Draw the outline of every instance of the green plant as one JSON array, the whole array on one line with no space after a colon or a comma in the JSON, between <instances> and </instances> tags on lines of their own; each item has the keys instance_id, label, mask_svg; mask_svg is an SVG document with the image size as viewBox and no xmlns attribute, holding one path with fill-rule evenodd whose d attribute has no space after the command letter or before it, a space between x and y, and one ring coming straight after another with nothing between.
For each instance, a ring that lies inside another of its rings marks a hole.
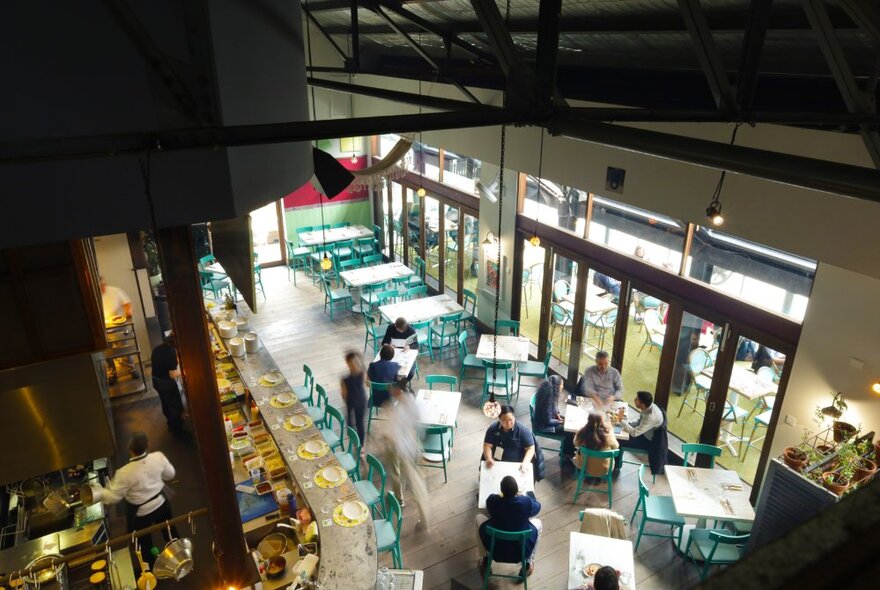
<instances>
[{"instance_id":1,"label":"green plant","mask_svg":"<svg viewBox=\"0 0 880 590\"><path fill-rule=\"evenodd\" d=\"M846 481L852 481L861 459L856 443L852 442L845 442L839 447L837 455L837 470Z\"/></svg>"}]
</instances>

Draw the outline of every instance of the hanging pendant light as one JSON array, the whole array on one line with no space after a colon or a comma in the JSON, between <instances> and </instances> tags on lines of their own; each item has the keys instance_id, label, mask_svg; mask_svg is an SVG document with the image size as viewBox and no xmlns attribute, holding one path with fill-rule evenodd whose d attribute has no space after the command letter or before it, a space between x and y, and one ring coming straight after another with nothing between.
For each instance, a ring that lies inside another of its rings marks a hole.
<instances>
[{"instance_id":1,"label":"hanging pendant light","mask_svg":"<svg viewBox=\"0 0 880 590\"><path fill-rule=\"evenodd\" d=\"M539 155L539 163L536 200L535 205L534 227L532 235L529 240L530 245L536 248L540 246L541 242L537 234L539 213L542 178L543 155L544 137L544 129L541 127L541 137Z\"/></svg>"},{"instance_id":2,"label":"hanging pendant light","mask_svg":"<svg viewBox=\"0 0 880 590\"><path fill-rule=\"evenodd\" d=\"M329 257L325 251L324 256L320 262L320 266L322 270L329 271L332 267L332 261Z\"/></svg>"},{"instance_id":3,"label":"hanging pendant light","mask_svg":"<svg viewBox=\"0 0 880 590\"><path fill-rule=\"evenodd\" d=\"M720 199L722 189L726 174L726 170L722 170L718 183L713 194L712 200L706 210L706 214L712 225L717 227L722 226L725 220L722 214L722 205ZM741 123L736 123L730 141L731 146L735 144L736 135Z\"/></svg>"},{"instance_id":4,"label":"hanging pendant light","mask_svg":"<svg viewBox=\"0 0 880 590\"><path fill-rule=\"evenodd\" d=\"M424 145L422 141L422 134L420 130L419 135L419 187L416 192L419 197L423 197L426 195L426 191L423 186L424 154ZM418 82L418 94L421 99L422 93L422 84L420 79ZM419 33L418 42L419 46L421 46L421 33ZM423 114L422 113L421 103L419 109L419 115Z\"/></svg>"},{"instance_id":5,"label":"hanging pendant light","mask_svg":"<svg viewBox=\"0 0 880 590\"><path fill-rule=\"evenodd\" d=\"M319 196L319 203L321 218L322 244L322 248L324 255L319 263L319 267L324 271L329 271L332 267L332 262L327 253L326 232L326 227L324 221L323 202L324 194L320 191L324 190L322 185L321 190L317 191ZM306 32L308 67L312 68L312 57L310 37L310 27L307 22ZM317 121L316 110L316 103L314 85L310 89L311 93L312 121ZM304 9L308 10L308 0ZM313 141L313 149L317 147Z\"/></svg>"}]
</instances>

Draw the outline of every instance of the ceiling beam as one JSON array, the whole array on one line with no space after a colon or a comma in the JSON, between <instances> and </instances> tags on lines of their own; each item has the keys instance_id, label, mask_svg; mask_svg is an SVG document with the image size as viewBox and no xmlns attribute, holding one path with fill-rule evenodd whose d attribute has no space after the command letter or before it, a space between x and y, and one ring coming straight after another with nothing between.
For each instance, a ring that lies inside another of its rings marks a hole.
<instances>
[{"instance_id":1,"label":"ceiling beam","mask_svg":"<svg viewBox=\"0 0 880 590\"><path fill-rule=\"evenodd\" d=\"M564 114L550 122L548 129L552 135L561 135L594 143L720 170L746 175L793 186L852 197L880 204L880 171L869 168L698 139L625 126L594 122Z\"/></svg>"},{"instance_id":2,"label":"ceiling beam","mask_svg":"<svg viewBox=\"0 0 880 590\"><path fill-rule=\"evenodd\" d=\"M850 17L857 26L872 37L876 51L880 52L880 7L875 0L838 0L844 10Z\"/></svg>"},{"instance_id":3,"label":"ceiling beam","mask_svg":"<svg viewBox=\"0 0 880 590\"><path fill-rule=\"evenodd\" d=\"M328 32L315 17L311 11L308 11L304 3L301 7L308 19L330 44L343 60L343 62L348 63L350 59L348 55L345 53Z\"/></svg>"},{"instance_id":4,"label":"ceiling beam","mask_svg":"<svg viewBox=\"0 0 880 590\"><path fill-rule=\"evenodd\" d=\"M752 108L758 75L760 59L762 54L767 30L772 12L773 0L751 0L748 24L743 41L742 59L737 79L736 98L737 103L741 109L748 110Z\"/></svg>"},{"instance_id":5,"label":"ceiling beam","mask_svg":"<svg viewBox=\"0 0 880 590\"><path fill-rule=\"evenodd\" d=\"M802 0L802 6L815 32L818 43L849 112L862 114L875 112L871 102L856 81L829 18L824 2L820 0ZM860 129L860 134L875 166L880 169L880 133L876 130L863 125Z\"/></svg>"},{"instance_id":6,"label":"ceiling beam","mask_svg":"<svg viewBox=\"0 0 880 590\"><path fill-rule=\"evenodd\" d=\"M360 68L360 46L358 10L358 5L357 0L350 0L351 33L352 55L351 60L353 69L356 71Z\"/></svg>"},{"instance_id":7,"label":"ceiling beam","mask_svg":"<svg viewBox=\"0 0 880 590\"><path fill-rule=\"evenodd\" d=\"M514 104L524 105L530 102L533 94L534 78L533 72L525 66L518 54L514 43L498 7L494 0L470 0L481 27L486 36L506 80L506 90L508 99Z\"/></svg>"},{"instance_id":8,"label":"ceiling beam","mask_svg":"<svg viewBox=\"0 0 880 590\"><path fill-rule=\"evenodd\" d=\"M485 105L477 105L467 102L393 90L384 88L339 82L318 78L310 77L306 79L309 85L343 93L363 95L427 108L442 110L471 109L476 106L488 109L496 108Z\"/></svg>"},{"instance_id":9,"label":"ceiling beam","mask_svg":"<svg viewBox=\"0 0 880 590\"><path fill-rule=\"evenodd\" d=\"M553 102L564 104L564 100L558 92L556 83L557 73L557 62L559 42L559 26L562 0L541 0L539 10L539 26L537 36L535 92L535 100L538 105L549 105Z\"/></svg>"},{"instance_id":10,"label":"ceiling beam","mask_svg":"<svg viewBox=\"0 0 880 590\"><path fill-rule=\"evenodd\" d=\"M700 4L699 0L678 0L679 7L713 96L717 107L729 111L737 110L736 99L718 50L714 42L708 22Z\"/></svg>"}]
</instances>

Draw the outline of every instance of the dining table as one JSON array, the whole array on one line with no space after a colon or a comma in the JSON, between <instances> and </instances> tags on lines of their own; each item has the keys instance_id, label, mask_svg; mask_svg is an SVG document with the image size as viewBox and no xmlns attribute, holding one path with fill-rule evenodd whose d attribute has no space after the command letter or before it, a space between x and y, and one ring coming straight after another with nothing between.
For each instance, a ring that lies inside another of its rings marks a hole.
<instances>
[{"instance_id":1,"label":"dining table","mask_svg":"<svg viewBox=\"0 0 880 590\"><path fill-rule=\"evenodd\" d=\"M424 425L431 426L446 426L450 429L455 427L458 412L462 396L461 392L455 391L421 389L416 393L415 403L419 413L419 422ZM428 461L442 461L441 455L434 453L424 453L423 457Z\"/></svg>"},{"instance_id":2,"label":"dining table","mask_svg":"<svg viewBox=\"0 0 880 590\"><path fill-rule=\"evenodd\" d=\"M445 294L426 297L379 306L379 311L387 321L392 322L401 317L405 318L410 323L428 321L432 321L442 316L464 311L464 308L451 297Z\"/></svg>"},{"instance_id":3,"label":"dining table","mask_svg":"<svg viewBox=\"0 0 880 590\"><path fill-rule=\"evenodd\" d=\"M588 416L594 409L594 402L590 399L578 396L574 402L578 405L573 405L566 403L562 406L564 409L564 432L575 433L581 429L586 424ZM632 419L634 411L630 408L626 402L620 401L615 401L610 404L610 409L615 412L620 408L625 408L627 412L627 420ZM627 440L630 438L627 432L623 430L619 424L614 424L613 429L616 438L620 440Z\"/></svg>"},{"instance_id":4,"label":"dining table","mask_svg":"<svg viewBox=\"0 0 880 590\"><path fill-rule=\"evenodd\" d=\"M491 468L487 468L485 460L482 460L480 466L479 490L478 499L478 509L485 509L488 496L492 494L500 494L500 484L502 479L507 476L512 476L517 480L518 488L520 493L534 492L533 463L526 464L525 468L521 469L521 462L495 461Z\"/></svg>"},{"instance_id":5,"label":"dining table","mask_svg":"<svg viewBox=\"0 0 880 590\"><path fill-rule=\"evenodd\" d=\"M618 584L621 590L635 590L635 573L633 545L631 541L577 532L570 532L568 580L567 589L572 590L579 590L592 588L593 576L589 575L599 566L610 566L619 572Z\"/></svg>"},{"instance_id":6,"label":"dining table","mask_svg":"<svg viewBox=\"0 0 880 590\"><path fill-rule=\"evenodd\" d=\"M362 239L363 238L374 237L373 230L361 225L352 225L343 227L330 228L323 230L319 229L313 231L298 233L299 244L302 246L315 246L327 243L333 243L341 241Z\"/></svg>"},{"instance_id":7,"label":"dining table","mask_svg":"<svg viewBox=\"0 0 880 590\"><path fill-rule=\"evenodd\" d=\"M529 360L529 351L530 341L528 337L522 336L498 336L490 334L482 334L476 352L476 358L483 360L492 360L494 358L494 344L497 340L497 361L519 363Z\"/></svg>"},{"instance_id":8,"label":"dining table","mask_svg":"<svg viewBox=\"0 0 880 590\"><path fill-rule=\"evenodd\" d=\"M398 262L391 262L373 266L367 266L355 269L343 271L339 273L340 278L352 288L357 288L369 285L384 283L397 278L406 277L414 275L414 271L402 263Z\"/></svg>"},{"instance_id":9,"label":"dining table","mask_svg":"<svg viewBox=\"0 0 880 590\"><path fill-rule=\"evenodd\" d=\"M733 368L729 382L728 388L735 393L743 396L750 400L753 400L770 395L776 395L778 387L776 383L763 379L758 375L746 367L735 364ZM702 374L712 379L714 373L714 364L702 370Z\"/></svg>"},{"instance_id":10,"label":"dining table","mask_svg":"<svg viewBox=\"0 0 880 590\"><path fill-rule=\"evenodd\" d=\"M743 484L739 476L734 470L667 465L665 470L674 507L679 516L697 519L696 527L705 528L708 520L720 521L753 522L755 518L755 512L750 501L750 488ZM690 531L695 525L685 525L679 550L683 553L686 548Z\"/></svg>"}]
</instances>

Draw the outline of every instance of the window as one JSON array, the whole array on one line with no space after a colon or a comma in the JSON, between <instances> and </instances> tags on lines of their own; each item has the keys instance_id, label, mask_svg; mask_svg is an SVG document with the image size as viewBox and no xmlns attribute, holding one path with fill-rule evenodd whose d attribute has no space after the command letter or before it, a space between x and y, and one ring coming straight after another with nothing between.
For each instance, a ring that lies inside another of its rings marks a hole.
<instances>
[{"instance_id":1,"label":"window","mask_svg":"<svg viewBox=\"0 0 880 590\"><path fill-rule=\"evenodd\" d=\"M674 273L679 272L687 229L685 224L670 218L652 212L594 195L588 239L607 246L616 251L640 258L646 262Z\"/></svg>"},{"instance_id":2,"label":"window","mask_svg":"<svg viewBox=\"0 0 880 590\"><path fill-rule=\"evenodd\" d=\"M458 290L459 230L459 221L461 217L459 209L455 207L443 204L445 220L445 230L444 243L440 245L444 253L444 272L445 292L454 298Z\"/></svg>"},{"instance_id":3,"label":"window","mask_svg":"<svg viewBox=\"0 0 880 590\"><path fill-rule=\"evenodd\" d=\"M406 168L416 174L435 181L439 181L439 170L440 160L439 155L440 149L420 143L414 142L410 151L405 158Z\"/></svg>"},{"instance_id":4,"label":"window","mask_svg":"<svg viewBox=\"0 0 880 590\"><path fill-rule=\"evenodd\" d=\"M480 177L481 165L481 161L476 159L454 153L444 149L443 156L443 171L442 182L468 194L477 195L476 184Z\"/></svg>"},{"instance_id":5,"label":"window","mask_svg":"<svg viewBox=\"0 0 880 590\"><path fill-rule=\"evenodd\" d=\"M479 272L480 259L479 222L479 218L464 213L464 239L462 256L463 288L468 291L478 300L480 295L477 287L477 283Z\"/></svg>"},{"instance_id":6,"label":"window","mask_svg":"<svg viewBox=\"0 0 880 590\"><path fill-rule=\"evenodd\" d=\"M424 197L425 211L425 242L426 282L431 288L439 290L439 281L441 248L439 228L440 226L440 202L435 198L428 196Z\"/></svg>"},{"instance_id":7,"label":"window","mask_svg":"<svg viewBox=\"0 0 880 590\"><path fill-rule=\"evenodd\" d=\"M686 276L705 283L719 290L753 305L787 316L797 321L803 319L816 268L815 261L793 255L704 227L696 227L686 269Z\"/></svg>"},{"instance_id":8,"label":"window","mask_svg":"<svg viewBox=\"0 0 880 590\"><path fill-rule=\"evenodd\" d=\"M574 233L580 236L584 236L588 194L573 187L557 184L546 179L541 179L540 186L537 178L526 175L525 195L521 214L530 219L536 219L540 222L552 226Z\"/></svg>"},{"instance_id":9,"label":"window","mask_svg":"<svg viewBox=\"0 0 880 590\"><path fill-rule=\"evenodd\" d=\"M523 268L520 319L521 324L520 335L529 337L532 343L538 346L541 316L541 303L545 256L545 250L542 246L534 247L525 239L523 249Z\"/></svg>"}]
</instances>

